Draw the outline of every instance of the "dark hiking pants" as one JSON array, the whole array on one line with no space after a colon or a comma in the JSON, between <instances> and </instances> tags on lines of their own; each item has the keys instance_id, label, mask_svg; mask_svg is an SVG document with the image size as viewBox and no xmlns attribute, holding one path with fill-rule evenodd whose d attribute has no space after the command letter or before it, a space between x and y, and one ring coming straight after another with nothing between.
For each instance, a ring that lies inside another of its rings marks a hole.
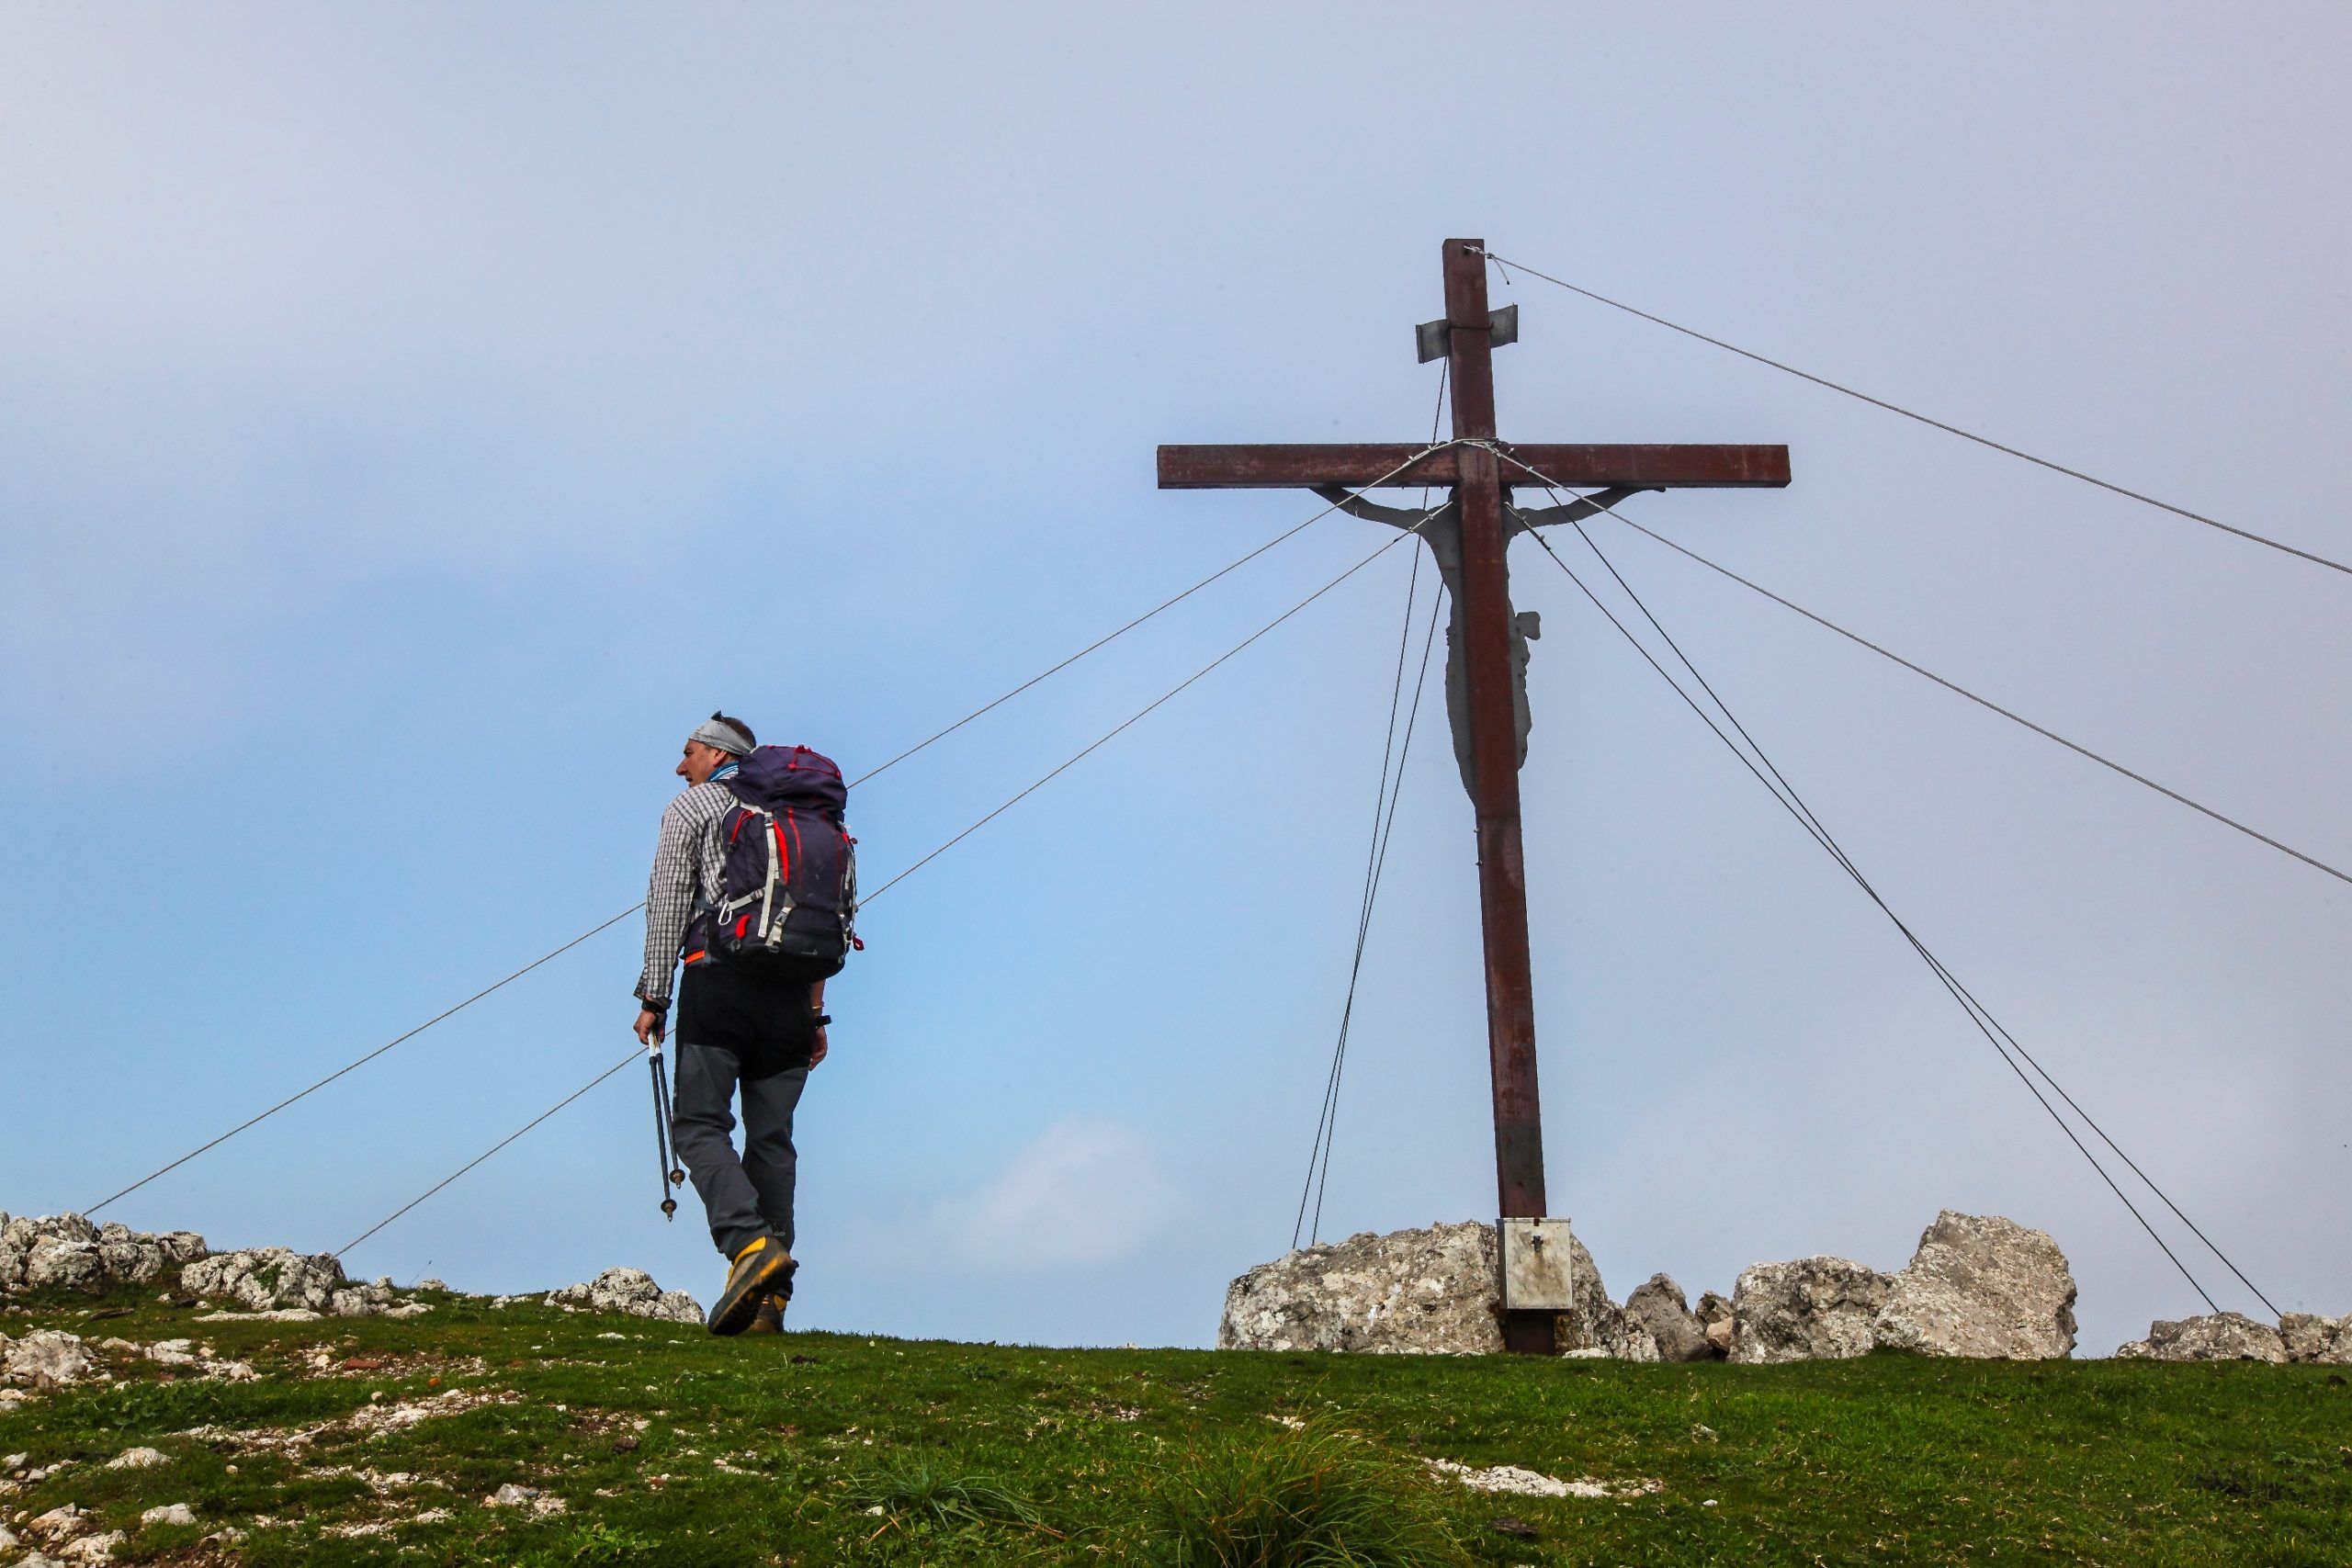
<instances>
[{"instance_id":1,"label":"dark hiking pants","mask_svg":"<svg viewBox=\"0 0 2352 1568\"><path fill-rule=\"evenodd\" d=\"M678 998L676 1081L673 1103L672 1141L702 1201L714 1242L729 1259L763 1235L774 1235L789 1252L794 1241L794 1193L797 1160L792 1136L795 1111L804 1089L816 1032L809 986L739 973L721 964L688 966ZM744 1142L740 1156L732 1142L733 1101L741 1089Z\"/></svg>"}]
</instances>

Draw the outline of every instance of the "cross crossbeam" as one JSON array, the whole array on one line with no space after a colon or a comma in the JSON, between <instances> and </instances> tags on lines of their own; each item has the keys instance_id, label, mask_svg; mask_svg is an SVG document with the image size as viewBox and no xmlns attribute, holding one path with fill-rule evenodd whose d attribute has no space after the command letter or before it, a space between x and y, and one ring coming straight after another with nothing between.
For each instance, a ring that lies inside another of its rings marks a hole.
<instances>
[{"instance_id":1,"label":"cross crossbeam","mask_svg":"<svg viewBox=\"0 0 2352 1568\"><path fill-rule=\"evenodd\" d=\"M1158 455L1158 483L1161 489L1369 487L1416 488L1460 484L1463 447L1448 446L1428 454L1425 444L1351 444L1160 446ZM1657 489L1785 487L1790 481L1789 454L1785 446L1631 445L1539 445L1507 446L1510 454L1557 488ZM1506 464L1500 481L1507 486L1535 487L1539 480Z\"/></svg>"}]
</instances>

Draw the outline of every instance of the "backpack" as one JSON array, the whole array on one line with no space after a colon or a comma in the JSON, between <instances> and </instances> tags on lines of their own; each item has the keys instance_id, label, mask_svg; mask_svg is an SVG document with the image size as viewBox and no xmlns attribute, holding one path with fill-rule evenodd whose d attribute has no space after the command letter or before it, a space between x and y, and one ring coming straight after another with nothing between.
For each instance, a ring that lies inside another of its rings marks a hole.
<instances>
[{"instance_id":1,"label":"backpack","mask_svg":"<svg viewBox=\"0 0 2352 1568\"><path fill-rule=\"evenodd\" d=\"M747 755L723 784L737 797L718 823L723 856L718 902L702 913L687 942L687 962L716 961L751 973L813 982L839 973L851 948L864 947L854 935L855 887L854 842L842 827L847 790L836 763L806 747L761 746Z\"/></svg>"}]
</instances>

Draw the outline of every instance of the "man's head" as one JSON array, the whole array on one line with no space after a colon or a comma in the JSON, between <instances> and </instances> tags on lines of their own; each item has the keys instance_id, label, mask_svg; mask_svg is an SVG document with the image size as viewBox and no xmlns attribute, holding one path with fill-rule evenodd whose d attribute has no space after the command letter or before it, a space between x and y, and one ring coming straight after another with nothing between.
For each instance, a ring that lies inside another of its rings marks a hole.
<instances>
[{"instance_id":1,"label":"man's head","mask_svg":"<svg viewBox=\"0 0 2352 1568\"><path fill-rule=\"evenodd\" d=\"M715 712L710 719L698 726L685 742L675 773L695 786L706 783L716 771L749 753L756 743L752 730L743 721Z\"/></svg>"}]
</instances>

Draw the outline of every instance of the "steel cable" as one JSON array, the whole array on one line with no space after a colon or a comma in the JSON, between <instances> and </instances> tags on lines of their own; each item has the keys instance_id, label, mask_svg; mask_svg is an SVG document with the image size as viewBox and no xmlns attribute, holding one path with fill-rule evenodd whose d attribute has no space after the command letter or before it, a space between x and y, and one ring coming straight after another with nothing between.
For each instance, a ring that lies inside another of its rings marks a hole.
<instances>
[{"instance_id":1,"label":"steel cable","mask_svg":"<svg viewBox=\"0 0 2352 1568\"><path fill-rule=\"evenodd\" d=\"M1578 523L1577 534L1756 756L1752 762L1555 552L1539 532L1528 530L1555 562L1770 791L1888 918L1997 1053L2210 1307L2219 1310L2206 1291L2011 1055L2012 1049L2170 1211L2246 1288L2276 1314L2269 1299L2136 1162L1944 964L1881 896L1644 602Z\"/></svg>"},{"instance_id":2,"label":"steel cable","mask_svg":"<svg viewBox=\"0 0 2352 1568\"><path fill-rule=\"evenodd\" d=\"M496 991L644 908L642 900L518 969L480 991L370 1051L302 1089L83 1211L85 1218L288 1107Z\"/></svg>"},{"instance_id":3,"label":"steel cable","mask_svg":"<svg viewBox=\"0 0 2352 1568\"><path fill-rule=\"evenodd\" d=\"M360 1244L425 1201L639 1058L639 1051L634 1050L580 1088L418 1196L330 1255L339 1259Z\"/></svg>"},{"instance_id":4,"label":"steel cable","mask_svg":"<svg viewBox=\"0 0 2352 1568\"><path fill-rule=\"evenodd\" d=\"M1783 795L1774 784L1639 641L1538 534L1538 542L1572 581L1747 767L1889 917L1968 1014L1970 1020L2069 1139L2211 1309L2220 1311L2208 1292L2038 1088L2011 1057L1946 970L1892 910L1867 880L1813 821L1804 808Z\"/></svg>"},{"instance_id":5,"label":"steel cable","mask_svg":"<svg viewBox=\"0 0 2352 1568\"><path fill-rule=\"evenodd\" d=\"M2034 455L1687 327L1488 251L1477 253L1502 268L1507 282L1511 271L1520 271L1600 303L1905 418L2147 505L2336 571L2352 574L2351 566Z\"/></svg>"},{"instance_id":6,"label":"steel cable","mask_svg":"<svg viewBox=\"0 0 2352 1568\"><path fill-rule=\"evenodd\" d=\"M82 1211L86 1217L237 1135L497 991L559 955L644 908L640 901L526 964L498 981L348 1063L325 1077ZM1103 647L1292 537L1339 507L1335 502L1045 671L852 781L851 787L861 784ZM1447 444L1433 441L1430 446L1364 488L1373 488ZM952 841L900 877L952 845Z\"/></svg>"},{"instance_id":7,"label":"steel cable","mask_svg":"<svg viewBox=\"0 0 2352 1568\"><path fill-rule=\"evenodd\" d=\"M1402 680L1408 652L1419 566L1418 553L1404 615L1367 855L1367 863L1346 989L1330 1066L1290 1244L1295 1250L1303 1227L1310 1244L1317 1238L1331 1150L1336 1134L1336 1115L1355 1000L1373 913L1383 875L1407 761L1425 682L1439 613L1445 601L1441 582L1432 602L1411 708L1406 714L1402 748L1397 747L1397 720L1402 703ZM1314 1224L1306 1226L1310 1194L1314 1203Z\"/></svg>"},{"instance_id":8,"label":"steel cable","mask_svg":"<svg viewBox=\"0 0 2352 1568\"><path fill-rule=\"evenodd\" d=\"M1407 757L1422 694L1438 614L1445 599L1442 580L1436 590L1411 710L1405 726L1404 755L1395 757L1396 791L1391 791L1391 763L1420 564L1416 551L1403 617L1367 857L1367 865L1345 998L1291 1240L1292 1250L1297 1247L1311 1192L1314 1202L1314 1224L1305 1230L1311 1244L1319 1235L1320 1215L1325 1193L1346 1050L1351 1029L1352 1011L1372 914L1383 874ZM1430 440L1434 445L1442 427L1450 380L1450 361L1442 361ZM1430 490L1422 488L1420 508L1427 513Z\"/></svg>"},{"instance_id":9,"label":"steel cable","mask_svg":"<svg viewBox=\"0 0 2352 1568\"><path fill-rule=\"evenodd\" d=\"M1429 519L1401 531L1352 565L1029 785L889 879L860 901L860 908L928 864L1184 691L1351 578L1400 543L1419 536ZM634 1052L581 1089L337 1251L337 1258L467 1173L637 1058Z\"/></svg>"},{"instance_id":10,"label":"steel cable","mask_svg":"<svg viewBox=\"0 0 2352 1568\"><path fill-rule=\"evenodd\" d=\"M1623 525L1876 654L1983 707L2163 795L2338 880L2352 883L2352 874L2255 829L1990 700L1799 604L1623 514L1603 508Z\"/></svg>"}]
</instances>

